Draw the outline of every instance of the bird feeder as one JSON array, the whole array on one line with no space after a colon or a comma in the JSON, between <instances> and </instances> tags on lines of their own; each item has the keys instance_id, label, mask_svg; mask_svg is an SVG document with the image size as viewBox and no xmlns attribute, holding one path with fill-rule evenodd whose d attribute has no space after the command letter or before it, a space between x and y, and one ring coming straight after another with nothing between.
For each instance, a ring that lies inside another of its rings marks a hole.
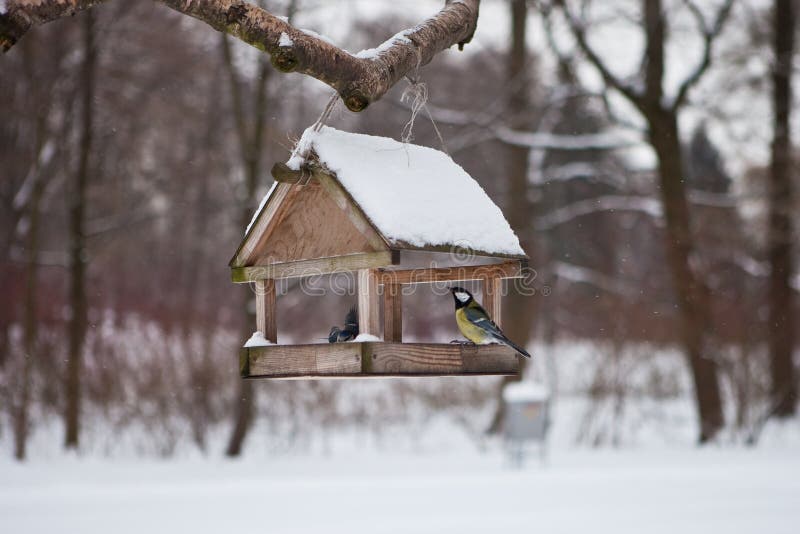
<instances>
[{"instance_id":1,"label":"bird feeder","mask_svg":"<svg viewBox=\"0 0 800 534\"><path fill-rule=\"evenodd\" d=\"M234 283L255 283L257 330L263 333L266 342L244 347L239 354L242 378L312 378L398 376L507 375L519 372L519 357L507 346L402 342L402 307L403 285L482 280L483 286L482 304L498 325L502 322L500 302L502 279L521 277L527 259L506 219L474 179L442 152L385 138L342 132L328 127L306 130L288 163L277 163L271 170L276 182L264 198L230 264ZM339 343L278 344L275 280L343 272L356 274L360 341ZM443 308L453 312L449 301Z\"/></svg>"}]
</instances>

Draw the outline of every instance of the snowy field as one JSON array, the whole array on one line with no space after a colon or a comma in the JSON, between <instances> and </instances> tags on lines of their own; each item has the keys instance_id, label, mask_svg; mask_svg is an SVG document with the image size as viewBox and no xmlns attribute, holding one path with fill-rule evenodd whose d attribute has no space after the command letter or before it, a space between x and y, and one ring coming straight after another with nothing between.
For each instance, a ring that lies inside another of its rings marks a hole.
<instances>
[{"instance_id":1,"label":"snowy field","mask_svg":"<svg viewBox=\"0 0 800 534\"><path fill-rule=\"evenodd\" d=\"M800 533L800 419L766 426L757 448L745 447L741 436L726 431L717 444L696 448L696 420L688 394L668 399L629 398L625 403L591 401L570 391L586 390L601 359L595 351L577 347L559 349L557 390L546 463L542 464L535 449L522 469L511 468L499 440L481 440L493 407L436 409L405 399L402 409L413 417L394 421L378 393L387 393L388 381L346 381L337 403L343 415L360 406L380 414L367 424L326 427L297 413L289 419L303 432L261 422L253 429L241 461L221 459L229 427L216 428L210 436L208 455L203 455L184 440L173 456L159 460L153 431L132 426L126 432L112 431L97 418L87 422L86 444L79 457L61 452L62 431L58 422L40 427L32 437L30 460L23 465L12 461L9 439L0 440L0 534L317 533L543 533L681 534ZM625 372L628 385L645 384L657 369L660 383L686 383L680 359L665 353ZM417 382L418 391L434 392L437 382ZM632 363L643 361L637 352L628 358Z\"/></svg>"},{"instance_id":2,"label":"snowy field","mask_svg":"<svg viewBox=\"0 0 800 534\"><path fill-rule=\"evenodd\" d=\"M238 462L199 458L168 461L70 458L47 459L20 466L7 459L0 460L0 532L5 534L52 533L264 533L544 532L675 533L796 533L800 527L800 451L794 447L769 446L753 449L738 447L698 449L687 447L552 451L545 467L533 460L522 470L509 469L499 449L403 453L381 453L373 448L347 454L280 455L267 460L255 453Z\"/></svg>"}]
</instances>

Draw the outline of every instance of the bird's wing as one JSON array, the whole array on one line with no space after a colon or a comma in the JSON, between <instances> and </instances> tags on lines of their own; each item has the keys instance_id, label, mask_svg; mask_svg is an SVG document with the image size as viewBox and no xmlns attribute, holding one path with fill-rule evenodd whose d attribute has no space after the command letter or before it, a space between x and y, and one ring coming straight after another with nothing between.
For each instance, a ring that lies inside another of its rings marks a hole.
<instances>
[{"instance_id":1,"label":"bird's wing","mask_svg":"<svg viewBox=\"0 0 800 534\"><path fill-rule=\"evenodd\" d=\"M335 326L333 326L330 331L329 334L328 339L329 343L333 343L337 342L340 332L340 331L339 327Z\"/></svg>"},{"instance_id":2,"label":"bird's wing","mask_svg":"<svg viewBox=\"0 0 800 534\"><path fill-rule=\"evenodd\" d=\"M504 339L505 337L500 329L491 319L483 308L478 305L473 306L469 306L465 308L465 314L468 320L473 324L483 329L490 335Z\"/></svg>"},{"instance_id":3,"label":"bird's wing","mask_svg":"<svg viewBox=\"0 0 800 534\"><path fill-rule=\"evenodd\" d=\"M492 337L499 342L507 345L529 359L531 355L524 349L507 338L497 325L491 319L482 307L477 305L465 308L465 312L467 319L474 325L484 330L486 334Z\"/></svg>"}]
</instances>

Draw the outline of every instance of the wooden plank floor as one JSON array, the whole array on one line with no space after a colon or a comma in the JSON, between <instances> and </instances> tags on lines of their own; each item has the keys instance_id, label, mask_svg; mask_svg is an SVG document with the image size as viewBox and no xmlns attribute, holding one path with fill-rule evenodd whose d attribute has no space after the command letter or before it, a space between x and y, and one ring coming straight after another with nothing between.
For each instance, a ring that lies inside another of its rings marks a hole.
<instances>
[{"instance_id":1,"label":"wooden plank floor","mask_svg":"<svg viewBox=\"0 0 800 534\"><path fill-rule=\"evenodd\" d=\"M351 343L289 345L272 345L244 348L240 352L240 370L243 378L256 379L302 379L431 376L513 375L519 372L519 356L511 349L501 345L473 345L417 343L363 342Z\"/></svg>"}]
</instances>

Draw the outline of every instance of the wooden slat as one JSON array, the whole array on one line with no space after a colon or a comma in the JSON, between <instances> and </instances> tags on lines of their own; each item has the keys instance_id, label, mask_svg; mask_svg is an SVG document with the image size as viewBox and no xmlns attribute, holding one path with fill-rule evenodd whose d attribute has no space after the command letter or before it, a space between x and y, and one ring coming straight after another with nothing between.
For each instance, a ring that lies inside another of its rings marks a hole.
<instances>
[{"instance_id":1,"label":"wooden slat","mask_svg":"<svg viewBox=\"0 0 800 534\"><path fill-rule=\"evenodd\" d=\"M502 310L501 306L502 298L502 278L494 277L489 277L483 280L483 294L482 305L492 319L498 326L502 327Z\"/></svg>"},{"instance_id":2,"label":"wooden slat","mask_svg":"<svg viewBox=\"0 0 800 534\"><path fill-rule=\"evenodd\" d=\"M484 374L490 371L494 374L515 374L519 373L520 365L520 358L514 350L506 346L500 345L468 346L462 346L462 372L466 374L478 373Z\"/></svg>"},{"instance_id":3,"label":"wooden slat","mask_svg":"<svg viewBox=\"0 0 800 534\"><path fill-rule=\"evenodd\" d=\"M353 375L361 372L361 357L362 351L359 343L337 343L333 344L281 345L272 345L246 348L246 365L239 365L243 372L243 378L267 377L272 378L285 378L303 376L320 376Z\"/></svg>"},{"instance_id":4,"label":"wooden slat","mask_svg":"<svg viewBox=\"0 0 800 534\"><path fill-rule=\"evenodd\" d=\"M511 375L519 372L519 359L513 350L501 345L473 346L475 345L367 342L302 345L273 345L243 349L240 354L240 366L243 378L268 378L272 379L307 378L348 378L430 376Z\"/></svg>"},{"instance_id":5,"label":"wooden slat","mask_svg":"<svg viewBox=\"0 0 800 534\"><path fill-rule=\"evenodd\" d=\"M359 333L379 336L379 301L377 272L373 269L359 269L357 275L358 307Z\"/></svg>"},{"instance_id":6,"label":"wooden slat","mask_svg":"<svg viewBox=\"0 0 800 534\"><path fill-rule=\"evenodd\" d=\"M236 283L243 283L270 278L275 279L301 277L340 272L350 272L366 268L384 267L392 264L396 255L389 251L374 252L348 255L310 260L280 263L269 265L231 268L231 280Z\"/></svg>"},{"instance_id":7,"label":"wooden slat","mask_svg":"<svg viewBox=\"0 0 800 534\"><path fill-rule=\"evenodd\" d=\"M366 343L364 358L371 357L371 373L382 375L436 375L485 374L512 374L518 372L519 364L514 351L502 345L490 345L482 346L451 344L426 344Z\"/></svg>"},{"instance_id":8,"label":"wooden slat","mask_svg":"<svg viewBox=\"0 0 800 534\"><path fill-rule=\"evenodd\" d=\"M255 281L257 330L263 333L265 338L273 343L277 343L276 299L275 283L273 278Z\"/></svg>"},{"instance_id":9,"label":"wooden slat","mask_svg":"<svg viewBox=\"0 0 800 534\"><path fill-rule=\"evenodd\" d=\"M501 263L488 265L468 266L436 268L428 268L401 270L380 270L380 284L406 284L477 280L483 280L487 278L517 278L522 276L522 268L519 261L510 261Z\"/></svg>"},{"instance_id":10,"label":"wooden slat","mask_svg":"<svg viewBox=\"0 0 800 534\"><path fill-rule=\"evenodd\" d=\"M399 284L390 284L384 286L383 296L384 302L383 310L384 316L384 322L383 339L388 342L402 342L402 286Z\"/></svg>"},{"instance_id":11,"label":"wooden slat","mask_svg":"<svg viewBox=\"0 0 800 534\"><path fill-rule=\"evenodd\" d=\"M377 229L369 220L358 205L336 179L325 172L321 171L316 171L313 176L322 186L336 203L339 208L345 212L347 216L360 233L368 240L371 246L377 250L388 248L389 244L383 237Z\"/></svg>"}]
</instances>

